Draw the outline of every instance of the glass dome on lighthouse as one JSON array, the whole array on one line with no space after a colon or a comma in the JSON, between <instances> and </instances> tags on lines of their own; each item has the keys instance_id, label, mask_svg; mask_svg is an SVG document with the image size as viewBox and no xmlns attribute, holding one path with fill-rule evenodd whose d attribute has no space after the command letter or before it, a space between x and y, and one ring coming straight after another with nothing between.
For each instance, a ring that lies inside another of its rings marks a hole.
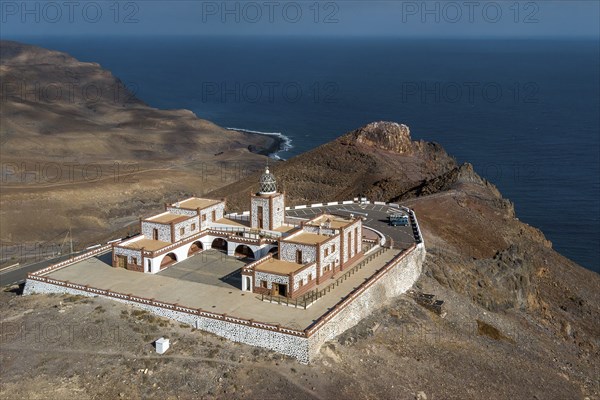
<instances>
[{"instance_id":1,"label":"glass dome on lighthouse","mask_svg":"<svg viewBox=\"0 0 600 400\"><path fill-rule=\"evenodd\" d=\"M264 172L261 176L259 181L260 185L259 195L268 195L273 194L277 192L276 180L274 175L270 173L267 165Z\"/></svg>"}]
</instances>

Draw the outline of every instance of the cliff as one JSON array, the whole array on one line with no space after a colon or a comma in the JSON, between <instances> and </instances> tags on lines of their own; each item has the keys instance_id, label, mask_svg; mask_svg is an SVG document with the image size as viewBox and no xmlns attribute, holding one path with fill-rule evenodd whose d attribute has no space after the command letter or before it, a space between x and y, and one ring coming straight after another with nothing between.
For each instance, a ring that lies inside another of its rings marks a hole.
<instances>
[{"instance_id":1,"label":"cliff","mask_svg":"<svg viewBox=\"0 0 600 400\"><path fill-rule=\"evenodd\" d=\"M521 368L521 363L527 362L527 372L521 375L510 374L510 389L495 387L495 391L478 390L473 398L488 396L492 398L581 398L597 392L594 375L599 360L600 340L600 277L558 254L541 231L518 220L512 203L503 197L495 186L478 175L468 163L458 165L438 144L412 140L408 126L387 122L376 122L348 133L329 143L279 164L272 168L286 194L288 205L350 199L361 194L372 200L400 202L416 210L428 252L422 278L417 288L435 294L446 301L449 313L444 320L424 314L400 301L395 307L411 314L397 317L406 324L446 338L428 344L416 333L418 346L402 341L397 345L408 353L420 352L421 356L435 365L446 365L452 372L436 368L424 368L436 374L435 382L429 380L428 390L443 398L461 398L462 384L484 385L496 375ZM213 194L226 196L232 209L247 209L247 193L256 190L257 174L220 189ZM495 361L489 373L481 373L463 364L484 362L475 354L485 354ZM399 322L381 312L371 323L395 327ZM545 388L533 383L537 380L560 380L561 384ZM460 356L447 355L457 345L469 350ZM372 339L365 339L362 350L376 348ZM382 334L378 341L392 340L391 334ZM438 391L442 381L447 392ZM357 328L349 337L362 334ZM449 364L449 358L464 365ZM348 350L337 350L349 358ZM480 336L496 339L480 341ZM465 336L449 341L457 334Z\"/></svg>"},{"instance_id":2,"label":"cliff","mask_svg":"<svg viewBox=\"0 0 600 400\"><path fill-rule=\"evenodd\" d=\"M82 340L78 335L67 343L6 335L2 343L2 382L0 394L24 397L39 393L56 398L149 398L258 398L523 399L598 399L600 354L600 277L556 253L542 232L518 220L511 202L467 164L458 165L439 144L412 140L407 125L378 121L272 167L289 205L350 199L361 194L378 201L398 201L416 210L428 252L423 273L415 288L445 300L446 316L442 318L418 305L410 296L402 296L324 348L321 360L308 367L266 352L223 342L211 336L128 311L117 304L40 296L26 299L2 291L2 324L71 323L117 326L124 347L107 353L105 341ZM259 171L265 159L248 152L247 147L255 138L226 131L185 111L162 111L149 108L141 102L50 102L10 95L1 112L2 158L17 162L73 160L90 163L134 162L140 168L135 181L51 182L14 181L3 184L1 230L3 241L40 240L34 235L54 235L72 223L85 240L115 237L117 227L131 223L134 230L138 215L158 211L162 202L209 187L214 190L206 196L227 197L230 210L248 209L248 193L257 190L258 172L228 185L222 174L203 172L223 161L248 162L249 170ZM119 82L96 64L80 63L67 55L2 41L1 79L53 82L66 70L101 87ZM157 359L148 343L160 334L174 337L173 354Z\"/></svg>"}]
</instances>

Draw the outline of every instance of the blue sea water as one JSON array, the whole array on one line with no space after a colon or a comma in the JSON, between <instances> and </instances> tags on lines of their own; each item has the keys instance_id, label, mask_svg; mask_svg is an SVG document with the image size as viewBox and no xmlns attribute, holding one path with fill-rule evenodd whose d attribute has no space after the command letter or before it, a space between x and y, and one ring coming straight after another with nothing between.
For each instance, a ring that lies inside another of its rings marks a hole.
<instances>
[{"instance_id":1,"label":"blue sea water","mask_svg":"<svg viewBox=\"0 0 600 400\"><path fill-rule=\"evenodd\" d=\"M67 52L82 60L98 62L135 90L138 97L157 108L185 108L222 126L266 132L280 132L291 139L292 148L280 154L282 158L292 157L372 121L389 120L409 124L413 138L439 142L458 162L470 161L479 173L497 185L503 195L513 201L519 218L543 231L556 250L589 269L600 272L600 133L600 55L598 41L520 40L414 40L383 38L357 39L216 37L210 38L173 37L165 38L93 38L27 37L23 41Z\"/></svg>"}]
</instances>

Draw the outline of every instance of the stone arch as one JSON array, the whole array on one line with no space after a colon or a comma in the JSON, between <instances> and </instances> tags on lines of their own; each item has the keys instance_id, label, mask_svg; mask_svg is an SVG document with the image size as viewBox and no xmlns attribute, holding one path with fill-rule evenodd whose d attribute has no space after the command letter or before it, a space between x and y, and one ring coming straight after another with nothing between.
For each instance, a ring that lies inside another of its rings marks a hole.
<instances>
[{"instance_id":1,"label":"stone arch","mask_svg":"<svg viewBox=\"0 0 600 400\"><path fill-rule=\"evenodd\" d=\"M234 255L238 257L249 258L250 258L254 259L255 257L254 251L248 246L243 244L239 244L235 249Z\"/></svg>"},{"instance_id":2,"label":"stone arch","mask_svg":"<svg viewBox=\"0 0 600 400\"><path fill-rule=\"evenodd\" d=\"M161 261L160 268L161 270L167 267L176 262L177 262L177 256L173 253L169 253L165 255Z\"/></svg>"},{"instance_id":3,"label":"stone arch","mask_svg":"<svg viewBox=\"0 0 600 400\"><path fill-rule=\"evenodd\" d=\"M201 242L199 241L194 241L189 248L188 253L188 257L194 254L203 250L203 246Z\"/></svg>"},{"instance_id":4,"label":"stone arch","mask_svg":"<svg viewBox=\"0 0 600 400\"><path fill-rule=\"evenodd\" d=\"M227 252L227 242L225 239L221 238L215 238L212 243L211 248Z\"/></svg>"}]
</instances>

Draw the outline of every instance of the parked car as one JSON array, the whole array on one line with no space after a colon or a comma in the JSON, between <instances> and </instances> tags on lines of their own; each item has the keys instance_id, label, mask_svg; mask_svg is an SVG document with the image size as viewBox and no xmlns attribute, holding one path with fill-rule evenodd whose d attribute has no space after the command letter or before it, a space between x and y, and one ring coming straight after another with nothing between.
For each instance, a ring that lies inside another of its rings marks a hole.
<instances>
[{"instance_id":1,"label":"parked car","mask_svg":"<svg viewBox=\"0 0 600 400\"><path fill-rule=\"evenodd\" d=\"M407 215L399 213L398 213L388 216L390 226L408 226L409 224L409 220Z\"/></svg>"}]
</instances>

